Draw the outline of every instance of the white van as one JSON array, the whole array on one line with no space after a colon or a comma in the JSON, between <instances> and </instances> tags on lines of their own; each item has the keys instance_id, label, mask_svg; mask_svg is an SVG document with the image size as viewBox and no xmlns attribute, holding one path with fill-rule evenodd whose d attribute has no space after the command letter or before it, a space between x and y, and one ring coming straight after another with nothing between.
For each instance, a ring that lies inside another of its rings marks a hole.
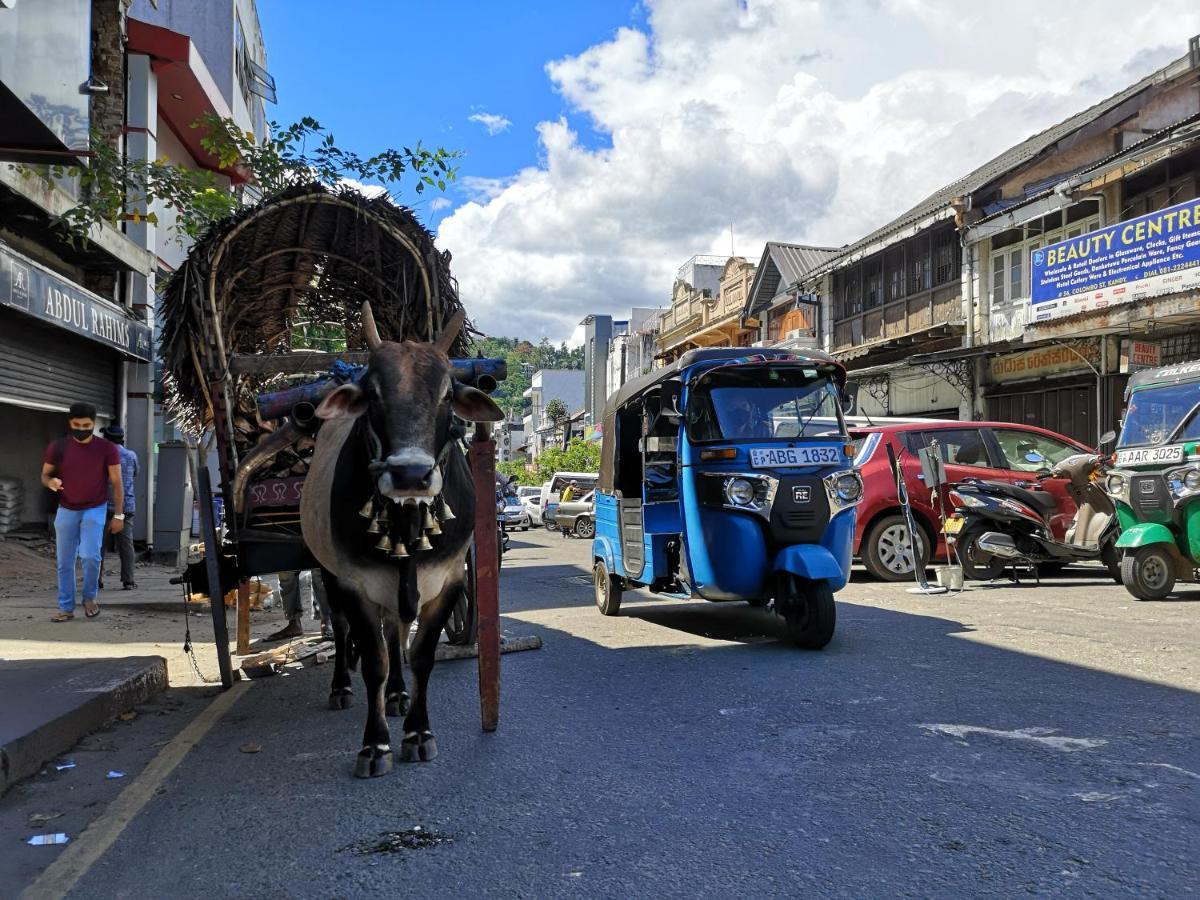
<instances>
[{"instance_id":1,"label":"white van","mask_svg":"<svg viewBox=\"0 0 1200 900\"><path fill-rule=\"evenodd\" d=\"M577 497L594 489L598 479L598 473L562 472L556 472L550 481L544 483L541 490L540 509L543 516L543 523L547 504L558 502L563 489L573 481L577 482Z\"/></svg>"}]
</instances>

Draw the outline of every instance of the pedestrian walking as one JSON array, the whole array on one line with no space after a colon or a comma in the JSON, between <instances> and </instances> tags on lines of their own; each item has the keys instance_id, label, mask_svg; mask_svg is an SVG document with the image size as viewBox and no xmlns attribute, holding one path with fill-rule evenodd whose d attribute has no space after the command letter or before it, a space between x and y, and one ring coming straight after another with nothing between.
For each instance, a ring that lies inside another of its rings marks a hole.
<instances>
[{"instance_id":1,"label":"pedestrian walking","mask_svg":"<svg viewBox=\"0 0 1200 900\"><path fill-rule=\"evenodd\" d=\"M560 495L559 505L569 502L574 499L578 489L578 481L572 480L563 490ZM560 526L561 535L564 539L570 537L570 530L566 527Z\"/></svg>"},{"instance_id":2,"label":"pedestrian walking","mask_svg":"<svg viewBox=\"0 0 1200 900\"><path fill-rule=\"evenodd\" d=\"M303 606L301 593L301 571L289 571L278 573L283 610L289 622L286 626L268 637L267 641L279 641L304 635L303 620ZM319 570L310 570L310 581L314 603L317 608L314 612L314 619L319 614L321 622L321 633L323 637L332 637L332 632L328 602L322 577Z\"/></svg>"},{"instance_id":3,"label":"pedestrian walking","mask_svg":"<svg viewBox=\"0 0 1200 900\"><path fill-rule=\"evenodd\" d=\"M112 535L112 542L115 546L120 560L120 572L123 591L137 588L134 576L135 554L133 540L133 520L136 513L135 488L135 479L139 472L139 461L136 453L124 446L125 434L122 426L112 425L100 430L103 437L117 446L120 459L124 502L124 526L120 531ZM113 498L110 491L107 512L109 526L116 511ZM103 590L103 565L109 540L103 542L99 588Z\"/></svg>"},{"instance_id":4,"label":"pedestrian walking","mask_svg":"<svg viewBox=\"0 0 1200 900\"><path fill-rule=\"evenodd\" d=\"M76 560L81 560L83 575L82 599L86 617L93 618L101 613L96 601L101 563L101 545L107 517L109 489L111 485L114 508L125 509L119 452L116 445L94 434L96 408L89 403L77 402L70 407L68 415L69 434L51 441L44 452L41 478L43 485L58 495L59 506L55 519L58 589L58 610L51 621L64 622L73 619L76 602ZM124 528L124 515L115 512L108 527L114 535Z\"/></svg>"}]
</instances>

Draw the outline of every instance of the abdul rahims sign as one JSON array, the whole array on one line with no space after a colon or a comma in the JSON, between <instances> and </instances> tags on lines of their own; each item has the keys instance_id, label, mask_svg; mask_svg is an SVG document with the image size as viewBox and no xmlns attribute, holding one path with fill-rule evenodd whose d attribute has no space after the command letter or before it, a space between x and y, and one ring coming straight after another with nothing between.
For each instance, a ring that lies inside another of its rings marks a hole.
<instances>
[{"instance_id":1,"label":"abdul rahims sign","mask_svg":"<svg viewBox=\"0 0 1200 900\"><path fill-rule=\"evenodd\" d=\"M1181 291L1200 289L1200 200L1193 200L1038 249L1031 253L1031 299L1032 319L1038 321Z\"/></svg>"},{"instance_id":2,"label":"abdul rahims sign","mask_svg":"<svg viewBox=\"0 0 1200 900\"><path fill-rule=\"evenodd\" d=\"M139 360L150 361L152 357L151 330L145 323L136 320L123 309L84 290L70 281L0 244L0 305L16 309L78 335L107 345Z\"/></svg>"}]
</instances>

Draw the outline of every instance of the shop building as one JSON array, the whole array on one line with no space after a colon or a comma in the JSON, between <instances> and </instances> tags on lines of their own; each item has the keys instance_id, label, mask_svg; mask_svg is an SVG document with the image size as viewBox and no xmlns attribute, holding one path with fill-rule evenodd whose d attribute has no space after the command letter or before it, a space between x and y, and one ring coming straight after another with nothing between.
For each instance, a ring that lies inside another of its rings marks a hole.
<instances>
[{"instance_id":1,"label":"shop building","mask_svg":"<svg viewBox=\"0 0 1200 900\"><path fill-rule=\"evenodd\" d=\"M656 340L657 349L656 360L664 365L680 357L683 353L699 346L693 338L702 329L705 300L712 301L719 294L721 277L724 273L727 257L697 255L689 259L678 271L672 288L671 305L660 315Z\"/></svg>"},{"instance_id":2,"label":"shop building","mask_svg":"<svg viewBox=\"0 0 1200 900\"><path fill-rule=\"evenodd\" d=\"M805 349L826 349L821 325L829 319L829 306L823 308L818 295L803 293L802 282L810 272L839 252L836 248L819 247L779 242L767 242L748 291L740 318L743 325L757 331L753 346Z\"/></svg>"},{"instance_id":3,"label":"shop building","mask_svg":"<svg viewBox=\"0 0 1200 900\"><path fill-rule=\"evenodd\" d=\"M92 129L120 149L125 98L121 41L125 7L121 0L44 0L44 2L0 5L0 455L0 474L21 479L24 488L19 520L28 524L46 523L54 510L54 497L40 485L41 457L47 442L65 432L66 412L73 401L86 400L97 406L100 425L124 419L128 372L151 367L152 345L150 327L134 307L133 281L153 271L154 258L123 232L107 224L94 227L87 242L68 240L53 220L79 203L78 183L70 179L46 180L33 173L40 165L71 165L85 160Z\"/></svg>"}]
</instances>

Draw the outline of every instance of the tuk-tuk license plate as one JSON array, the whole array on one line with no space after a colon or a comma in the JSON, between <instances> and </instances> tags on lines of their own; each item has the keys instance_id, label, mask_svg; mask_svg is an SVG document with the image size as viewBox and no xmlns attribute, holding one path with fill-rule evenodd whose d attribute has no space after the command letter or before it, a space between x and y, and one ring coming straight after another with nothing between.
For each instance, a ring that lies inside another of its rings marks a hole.
<instances>
[{"instance_id":1,"label":"tuk-tuk license plate","mask_svg":"<svg viewBox=\"0 0 1200 900\"><path fill-rule=\"evenodd\" d=\"M945 521L943 532L946 534L956 534L962 531L964 523L964 519L958 518L950 518Z\"/></svg>"},{"instance_id":2,"label":"tuk-tuk license plate","mask_svg":"<svg viewBox=\"0 0 1200 900\"><path fill-rule=\"evenodd\" d=\"M797 467L802 466L836 464L844 462L843 449L839 446L804 446L800 447L768 448L750 448L751 467L758 468Z\"/></svg>"},{"instance_id":3,"label":"tuk-tuk license plate","mask_svg":"<svg viewBox=\"0 0 1200 900\"><path fill-rule=\"evenodd\" d=\"M1122 450L1117 452L1116 463L1118 467L1122 466L1177 462L1183 460L1183 445L1178 445L1159 447Z\"/></svg>"}]
</instances>

